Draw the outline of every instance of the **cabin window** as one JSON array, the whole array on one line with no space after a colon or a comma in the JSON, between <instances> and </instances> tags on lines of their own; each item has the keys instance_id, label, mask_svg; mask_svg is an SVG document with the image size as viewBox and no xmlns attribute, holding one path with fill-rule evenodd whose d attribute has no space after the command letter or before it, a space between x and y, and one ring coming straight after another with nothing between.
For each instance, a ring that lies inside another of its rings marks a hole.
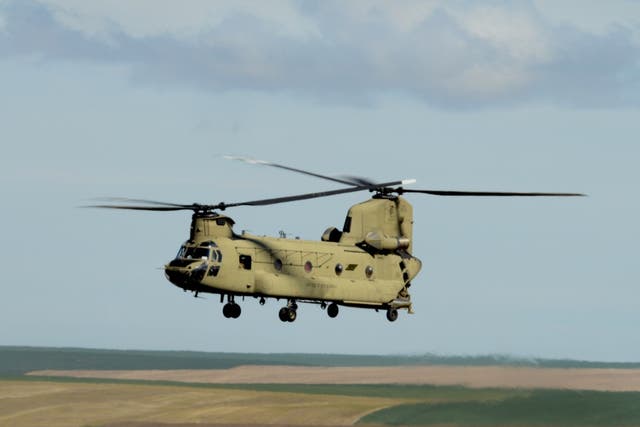
<instances>
[{"instance_id":1,"label":"cabin window","mask_svg":"<svg viewBox=\"0 0 640 427\"><path fill-rule=\"evenodd\" d=\"M220 268L220 266L213 266L209 269L208 274L208 276L212 276L214 277L218 275Z\"/></svg>"},{"instance_id":2,"label":"cabin window","mask_svg":"<svg viewBox=\"0 0 640 427\"><path fill-rule=\"evenodd\" d=\"M221 263L223 258L222 255L221 251L219 250L214 251L217 253L217 258L218 262L220 262Z\"/></svg>"},{"instance_id":3,"label":"cabin window","mask_svg":"<svg viewBox=\"0 0 640 427\"><path fill-rule=\"evenodd\" d=\"M335 274L339 276L340 275L341 275L344 269L343 265L339 263L335 265Z\"/></svg>"},{"instance_id":4,"label":"cabin window","mask_svg":"<svg viewBox=\"0 0 640 427\"><path fill-rule=\"evenodd\" d=\"M281 271L283 267L283 264L281 260L280 259L276 259L274 262L274 267L276 271Z\"/></svg>"},{"instance_id":5,"label":"cabin window","mask_svg":"<svg viewBox=\"0 0 640 427\"><path fill-rule=\"evenodd\" d=\"M367 278L371 278L374 272L374 270L372 266L367 266L365 269L365 274Z\"/></svg>"},{"instance_id":6,"label":"cabin window","mask_svg":"<svg viewBox=\"0 0 640 427\"><path fill-rule=\"evenodd\" d=\"M252 261L251 256L247 255L240 255L239 258L240 265L246 270L250 270L252 265Z\"/></svg>"},{"instance_id":7,"label":"cabin window","mask_svg":"<svg viewBox=\"0 0 640 427\"><path fill-rule=\"evenodd\" d=\"M306 261L304 265L304 269L306 273L310 273L312 271L313 267L311 261Z\"/></svg>"}]
</instances>

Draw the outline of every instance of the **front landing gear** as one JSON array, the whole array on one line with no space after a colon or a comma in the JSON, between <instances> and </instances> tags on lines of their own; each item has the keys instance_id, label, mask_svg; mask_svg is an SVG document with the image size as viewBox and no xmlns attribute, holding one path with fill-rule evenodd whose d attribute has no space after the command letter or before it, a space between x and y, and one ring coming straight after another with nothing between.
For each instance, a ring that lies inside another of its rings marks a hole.
<instances>
[{"instance_id":1,"label":"front landing gear","mask_svg":"<svg viewBox=\"0 0 640 427\"><path fill-rule=\"evenodd\" d=\"M227 295L228 302L223 306L223 314L225 318L234 318L234 319L239 317L241 313L241 307L236 303L233 295ZM224 295L221 295L221 299L220 302L223 302Z\"/></svg>"},{"instance_id":2,"label":"front landing gear","mask_svg":"<svg viewBox=\"0 0 640 427\"><path fill-rule=\"evenodd\" d=\"M226 303L223 307L223 315L227 318L237 318L240 316L241 312L241 308L238 304L234 302Z\"/></svg>"},{"instance_id":3,"label":"front landing gear","mask_svg":"<svg viewBox=\"0 0 640 427\"><path fill-rule=\"evenodd\" d=\"M286 322L294 322L297 317L297 309L298 307L294 300L290 300L286 306L280 309L278 314L281 321Z\"/></svg>"}]
</instances>

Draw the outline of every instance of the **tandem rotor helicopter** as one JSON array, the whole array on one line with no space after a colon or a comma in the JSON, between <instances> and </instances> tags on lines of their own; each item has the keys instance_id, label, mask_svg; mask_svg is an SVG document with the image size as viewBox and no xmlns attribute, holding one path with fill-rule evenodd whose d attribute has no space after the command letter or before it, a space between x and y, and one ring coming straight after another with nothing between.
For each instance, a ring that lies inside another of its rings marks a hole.
<instances>
[{"instance_id":1,"label":"tandem rotor helicopter","mask_svg":"<svg viewBox=\"0 0 640 427\"><path fill-rule=\"evenodd\" d=\"M416 180L374 182L356 177L333 177L266 161L226 156L230 159L278 168L338 183L345 187L335 190L233 203L201 204L180 204L128 198L111 198L112 204L90 205L96 208L167 212L185 210L193 211L188 241L182 244L175 258L164 266L166 278L176 286L190 292L218 294L223 305L223 313L226 318L238 318L242 312L236 297L255 297L263 306L268 298L283 299L287 303L277 312L282 322L296 321L298 303L314 303L326 310L329 317L336 318L340 306L384 310L389 321L395 321L401 308L413 313L409 288L423 265L413 254L413 207L402 195L408 192L440 196L561 197L585 196L579 193L558 193L424 190L403 188ZM292 239L284 237L266 237L234 232L234 219L218 212L237 206L262 206L330 196L367 190L373 194L370 199L349 208L342 230L332 227L327 228L319 241Z\"/></svg>"}]
</instances>

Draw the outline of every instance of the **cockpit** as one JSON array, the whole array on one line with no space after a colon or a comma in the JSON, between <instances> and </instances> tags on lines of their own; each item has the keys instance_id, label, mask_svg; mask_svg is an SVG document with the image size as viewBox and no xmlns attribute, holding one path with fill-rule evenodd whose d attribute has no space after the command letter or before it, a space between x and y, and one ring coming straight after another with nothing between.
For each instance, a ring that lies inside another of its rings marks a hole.
<instances>
[{"instance_id":1,"label":"cockpit","mask_svg":"<svg viewBox=\"0 0 640 427\"><path fill-rule=\"evenodd\" d=\"M191 241L186 241L180 248L175 258L168 263L165 267L165 274L168 280L174 284L184 289L198 290L201 282L206 277L217 277L222 267L222 253L217 244L213 241L207 241L195 244Z\"/></svg>"}]
</instances>

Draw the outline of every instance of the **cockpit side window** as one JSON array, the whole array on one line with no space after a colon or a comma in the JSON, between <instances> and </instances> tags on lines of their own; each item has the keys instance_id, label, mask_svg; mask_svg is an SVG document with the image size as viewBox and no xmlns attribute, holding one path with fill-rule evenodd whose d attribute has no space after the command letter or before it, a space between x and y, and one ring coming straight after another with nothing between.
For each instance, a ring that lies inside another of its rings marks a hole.
<instances>
[{"instance_id":1,"label":"cockpit side window","mask_svg":"<svg viewBox=\"0 0 640 427\"><path fill-rule=\"evenodd\" d=\"M184 256L186 252L186 246L182 245L184 246L181 246L175 258L177 259L182 258L184 258Z\"/></svg>"},{"instance_id":2,"label":"cockpit side window","mask_svg":"<svg viewBox=\"0 0 640 427\"><path fill-rule=\"evenodd\" d=\"M348 233L350 232L351 224L352 220L351 216L347 216L344 223L343 232Z\"/></svg>"}]
</instances>

